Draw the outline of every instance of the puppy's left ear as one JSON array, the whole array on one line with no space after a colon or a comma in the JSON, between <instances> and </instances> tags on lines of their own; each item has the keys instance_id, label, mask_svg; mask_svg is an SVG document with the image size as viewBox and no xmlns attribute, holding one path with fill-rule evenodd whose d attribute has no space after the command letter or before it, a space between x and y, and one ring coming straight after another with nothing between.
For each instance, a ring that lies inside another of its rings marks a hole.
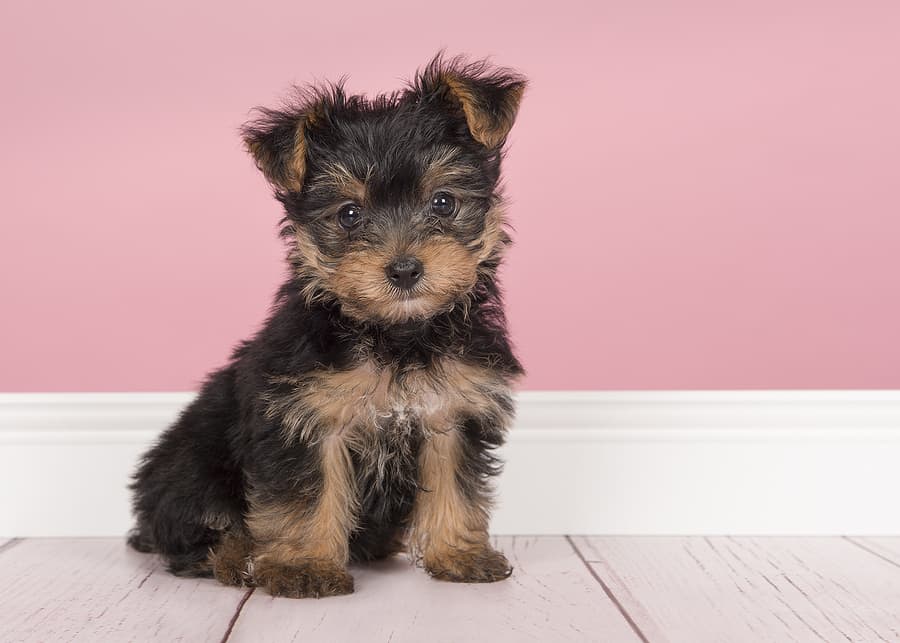
<instances>
[{"instance_id":1,"label":"puppy's left ear","mask_svg":"<svg viewBox=\"0 0 900 643\"><path fill-rule=\"evenodd\" d=\"M500 149L514 123L527 82L524 77L509 69L492 67L485 61L467 63L463 58L456 58L446 63L440 54L417 76L416 89L424 100L437 97L456 105L463 113L470 132L474 139L489 149Z\"/></svg>"},{"instance_id":2,"label":"puppy's left ear","mask_svg":"<svg viewBox=\"0 0 900 643\"><path fill-rule=\"evenodd\" d=\"M306 172L307 158L307 149L305 132L315 110L313 105L306 104L280 110L258 109L259 117L242 126L241 133L247 149L266 178L279 192L299 192L302 188Z\"/></svg>"}]
</instances>

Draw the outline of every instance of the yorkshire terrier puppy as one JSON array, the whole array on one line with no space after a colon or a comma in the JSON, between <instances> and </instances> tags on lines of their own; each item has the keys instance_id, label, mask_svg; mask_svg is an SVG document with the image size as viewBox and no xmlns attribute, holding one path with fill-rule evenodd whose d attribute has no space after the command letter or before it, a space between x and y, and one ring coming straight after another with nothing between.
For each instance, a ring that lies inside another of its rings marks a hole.
<instances>
[{"instance_id":1,"label":"yorkshire terrier puppy","mask_svg":"<svg viewBox=\"0 0 900 643\"><path fill-rule=\"evenodd\" d=\"M319 597L353 592L348 562L383 558L408 548L415 560L434 578L460 582L490 582L508 578L512 567L489 542L490 480L501 466L492 450L501 445L514 412L510 387L522 371L508 340L496 274L508 239L499 182L503 146L517 113L526 80L510 70L438 56L402 91L370 98L346 94L341 85L308 88L282 109L265 109L241 130L248 149L285 208L282 235L288 242L290 273L262 330L235 350L227 366L210 374L198 396L143 458L132 482L136 523L128 542L139 551L160 553L176 575L213 576L224 584L258 586L277 596Z\"/></svg>"}]
</instances>

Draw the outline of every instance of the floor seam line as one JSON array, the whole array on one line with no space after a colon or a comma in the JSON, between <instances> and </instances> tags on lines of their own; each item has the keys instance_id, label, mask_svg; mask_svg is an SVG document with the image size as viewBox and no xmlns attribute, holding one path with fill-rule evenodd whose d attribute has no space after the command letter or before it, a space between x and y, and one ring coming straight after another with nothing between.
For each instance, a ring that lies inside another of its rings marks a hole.
<instances>
[{"instance_id":1,"label":"floor seam line","mask_svg":"<svg viewBox=\"0 0 900 643\"><path fill-rule=\"evenodd\" d=\"M229 639L232 633L234 627L246 603L255 590L255 588L250 588L244 595L238 604L235 611L230 620L227 628L220 643L226 643Z\"/></svg>"},{"instance_id":2,"label":"floor seam line","mask_svg":"<svg viewBox=\"0 0 900 643\"><path fill-rule=\"evenodd\" d=\"M877 552L863 544L855 540L851 537L845 535L840 537L855 546L884 561L896 567L900 567L900 563Z\"/></svg>"},{"instance_id":3,"label":"floor seam line","mask_svg":"<svg viewBox=\"0 0 900 643\"><path fill-rule=\"evenodd\" d=\"M11 549L19 544L25 540L22 538L10 538L9 541L0 545L0 554Z\"/></svg>"},{"instance_id":4,"label":"floor seam line","mask_svg":"<svg viewBox=\"0 0 900 643\"><path fill-rule=\"evenodd\" d=\"M569 535L565 535L564 537L590 574L601 586L607 596L614 604L620 613L625 619L631 628L643 643L650 643L646 636L625 608L620 602L605 582L600 577L594 568L590 565Z\"/></svg>"}]
</instances>

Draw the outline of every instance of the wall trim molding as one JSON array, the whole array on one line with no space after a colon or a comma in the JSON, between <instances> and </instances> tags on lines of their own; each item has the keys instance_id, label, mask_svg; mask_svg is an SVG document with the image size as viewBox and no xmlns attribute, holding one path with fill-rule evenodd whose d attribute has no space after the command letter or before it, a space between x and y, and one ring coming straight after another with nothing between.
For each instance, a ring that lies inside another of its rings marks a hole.
<instances>
[{"instance_id":1,"label":"wall trim molding","mask_svg":"<svg viewBox=\"0 0 900 643\"><path fill-rule=\"evenodd\" d=\"M895 509L900 485L900 391L843 391L528 391L518 394L518 416L503 454L508 464L499 485L494 530L498 533L648 533L843 534L900 533L900 512ZM130 523L126 482L138 456L193 397L192 393L9 393L0 397L0 536L79 536L124 534Z\"/></svg>"}]
</instances>

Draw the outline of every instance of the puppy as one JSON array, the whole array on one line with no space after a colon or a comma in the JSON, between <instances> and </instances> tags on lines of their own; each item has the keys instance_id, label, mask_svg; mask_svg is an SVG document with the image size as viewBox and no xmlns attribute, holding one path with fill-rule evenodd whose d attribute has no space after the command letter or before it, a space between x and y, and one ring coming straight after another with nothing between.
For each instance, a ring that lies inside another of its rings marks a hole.
<instances>
[{"instance_id":1,"label":"puppy","mask_svg":"<svg viewBox=\"0 0 900 643\"><path fill-rule=\"evenodd\" d=\"M501 468L493 450L501 444L514 412L510 388L522 371L508 340L496 271L509 241L499 185L502 151L525 89L525 80L511 70L438 56L417 74L405 90L369 99L345 93L340 84L304 89L282 109L264 109L241 130L247 148L285 209L281 234L287 242L290 273L262 330L235 350L228 365L210 374L199 394L142 460L131 484L136 525L128 540L136 550L161 554L175 575L214 576L224 584L258 586L279 597L319 597L353 592L348 562L385 558L406 548L433 578L461 582L493 582L510 576L510 564L489 542L490 480Z\"/></svg>"}]
</instances>

